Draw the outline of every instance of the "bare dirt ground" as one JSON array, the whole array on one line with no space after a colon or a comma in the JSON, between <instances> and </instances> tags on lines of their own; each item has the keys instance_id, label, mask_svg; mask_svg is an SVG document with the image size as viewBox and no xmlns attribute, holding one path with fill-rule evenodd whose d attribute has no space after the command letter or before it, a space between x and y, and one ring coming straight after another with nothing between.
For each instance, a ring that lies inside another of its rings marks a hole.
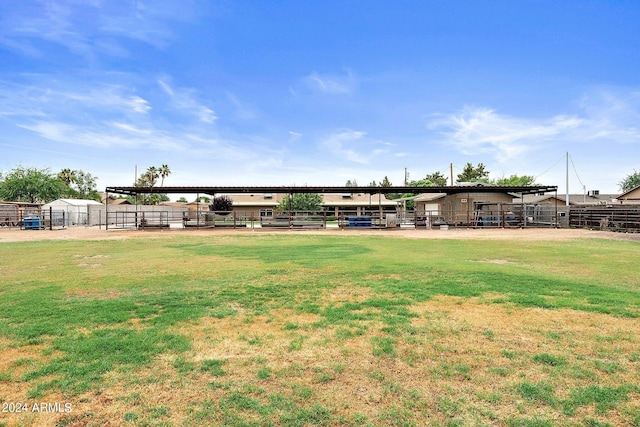
<instances>
[{"instance_id":1,"label":"bare dirt ground","mask_svg":"<svg viewBox=\"0 0 640 427\"><path fill-rule=\"evenodd\" d=\"M593 238L640 241L640 234L578 229L538 229L534 228L522 229L451 229L447 230L407 229L380 230L376 229L344 229L306 230L294 229L290 230L270 229L232 229L226 228L193 230L181 229L144 231L136 230L107 230L96 227L71 227L60 230L27 230L0 228L0 242L12 242L50 240L114 240L136 238L155 238L177 236L211 236L236 234L241 235L288 234L315 234L353 236L378 236L423 239L483 239L566 240L588 238Z\"/></svg>"}]
</instances>

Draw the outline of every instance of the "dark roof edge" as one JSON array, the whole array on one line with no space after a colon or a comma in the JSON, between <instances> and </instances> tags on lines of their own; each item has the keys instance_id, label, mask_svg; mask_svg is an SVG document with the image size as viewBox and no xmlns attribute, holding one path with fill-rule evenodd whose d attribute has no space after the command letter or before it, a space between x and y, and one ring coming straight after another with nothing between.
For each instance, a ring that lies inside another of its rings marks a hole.
<instances>
[{"instance_id":1,"label":"dark roof edge","mask_svg":"<svg viewBox=\"0 0 640 427\"><path fill-rule=\"evenodd\" d=\"M484 186L461 186L427 187L398 186L388 187L366 187L302 186L191 186L169 187L150 187L120 186L106 187L105 193L112 193L129 195L142 194L176 194L180 193L189 194L204 194L213 195L217 194L252 193L283 193L287 194L302 193L367 193L371 194L410 193L420 194L425 193L445 193L449 194L472 193L504 193L537 194L557 191L557 186Z\"/></svg>"}]
</instances>

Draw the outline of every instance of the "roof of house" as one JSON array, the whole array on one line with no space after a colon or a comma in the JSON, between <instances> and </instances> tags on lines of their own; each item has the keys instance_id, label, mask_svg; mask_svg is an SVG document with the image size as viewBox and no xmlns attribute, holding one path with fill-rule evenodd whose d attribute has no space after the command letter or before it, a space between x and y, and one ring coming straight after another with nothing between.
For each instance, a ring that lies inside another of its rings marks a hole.
<instances>
[{"instance_id":1,"label":"roof of house","mask_svg":"<svg viewBox=\"0 0 640 427\"><path fill-rule=\"evenodd\" d=\"M389 200L383 195L370 195L366 193L350 193L336 194L331 193L322 195L324 206L366 206L368 205L375 206L381 205L386 206L394 206L398 203L394 200ZM235 207L258 207L271 208L276 206L289 195L282 193L269 193L265 194L228 194L232 200Z\"/></svg>"},{"instance_id":2,"label":"roof of house","mask_svg":"<svg viewBox=\"0 0 640 427\"><path fill-rule=\"evenodd\" d=\"M610 203L616 199L617 195L611 194L595 194L569 194L569 205L579 206L592 205L598 205L608 203ZM537 195L531 194L529 195L524 195L523 198L518 197L514 199L514 203L534 204L539 203L556 198L560 204L566 204L566 196L563 194L557 194L557 196L553 194Z\"/></svg>"},{"instance_id":3,"label":"roof of house","mask_svg":"<svg viewBox=\"0 0 640 427\"><path fill-rule=\"evenodd\" d=\"M0 201L0 205L6 205L30 207L38 207L42 205L42 203L21 202L6 201Z\"/></svg>"},{"instance_id":4,"label":"roof of house","mask_svg":"<svg viewBox=\"0 0 640 427\"><path fill-rule=\"evenodd\" d=\"M374 194L372 195L364 193L346 193L338 194L331 193L327 194L322 194L323 200L323 205L328 206L365 206L369 205L374 206L397 206L397 200L388 200L384 194Z\"/></svg>"},{"instance_id":5,"label":"roof of house","mask_svg":"<svg viewBox=\"0 0 640 427\"><path fill-rule=\"evenodd\" d=\"M111 205L128 205L132 204L128 199L122 198L115 199L110 197L108 203Z\"/></svg>"},{"instance_id":6,"label":"roof of house","mask_svg":"<svg viewBox=\"0 0 640 427\"><path fill-rule=\"evenodd\" d=\"M56 200L55 200L44 205L45 206L49 205L50 204L57 204L57 202L61 202L72 206L76 206L97 205L103 205L103 204L94 200L82 199L69 199L61 198Z\"/></svg>"},{"instance_id":7,"label":"roof of house","mask_svg":"<svg viewBox=\"0 0 640 427\"><path fill-rule=\"evenodd\" d=\"M640 200L640 186L638 186L622 194L617 197L618 200Z\"/></svg>"},{"instance_id":8,"label":"roof of house","mask_svg":"<svg viewBox=\"0 0 640 427\"><path fill-rule=\"evenodd\" d=\"M409 198L417 202L428 202L432 201L437 200L446 196L448 194L444 193L427 193L416 196Z\"/></svg>"}]
</instances>

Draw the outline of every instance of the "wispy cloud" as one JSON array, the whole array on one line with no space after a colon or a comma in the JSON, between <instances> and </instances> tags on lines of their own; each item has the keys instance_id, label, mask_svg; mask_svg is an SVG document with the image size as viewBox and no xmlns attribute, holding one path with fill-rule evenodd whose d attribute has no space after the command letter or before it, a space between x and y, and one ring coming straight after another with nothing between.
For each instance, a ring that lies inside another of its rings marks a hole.
<instances>
[{"instance_id":1,"label":"wispy cloud","mask_svg":"<svg viewBox=\"0 0 640 427\"><path fill-rule=\"evenodd\" d=\"M462 112L434 118L429 122L428 128L440 131L444 138L444 143L452 145L459 151L466 155L485 154L492 154L502 162L521 155L531 149L580 125L581 121L578 117L559 116L539 121L501 115L491 109L466 107Z\"/></svg>"},{"instance_id":2,"label":"wispy cloud","mask_svg":"<svg viewBox=\"0 0 640 427\"><path fill-rule=\"evenodd\" d=\"M291 92L295 94L299 94L299 89L303 88L311 93L327 95L349 95L353 93L357 87L358 82L356 77L351 70L347 70L342 74L322 74L315 71L306 76L301 79L302 87L294 87L290 88Z\"/></svg>"},{"instance_id":3,"label":"wispy cloud","mask_svg":"<svg viewBox=\"0 0 640 427\"><path fill-rule=\"evenodd\" d=\"M367 164L375 157L387 153L389 150L385 147L390 144L384 142L372 140L366 137L366 132L347 129L342 129L337 132L330 135L322 140L321 145L336 157L360 164Z\"/></svg>"},{"instance_id":4,"label":"wispy cloud","mask_svg":"<svg viewBox=\"0 0 640 427\"><path fill-rule=\"evenodd\" d=\"M200 121L204 123L211 124L215 122L218 118L213 110L201 103L196 98L196 91L192 89L174 88L167 82L165 78L158 80L158 84L166 94L170 96L171 101L170 104L174 108L195 116Z\"/></svg>"},{"instance_id":5,"label":"wispy cloud","mask_svg":"<svg viewBox=\"0 0 640 427\"><path fill-rule=\"evenodd\" d=\"M0 18L0 45L28 56L44 56L47 48L38 42L43 41L60 45L66 47L71 53L92 59L101 54L112 56L126 56L130 53L119 40L136 40L160 48L166 47L175 34L170 23L177 21L188 21L196 19L192 2L155 1L151 2L142 1L98 0L93 1L77 0L21 0L23 4L19 7L8 9L9 13Z\"/></svg>"},{"instance_id":6,"label":"wispy cloud","mask_svg":"<svg viewBox=\"0 0 640 427\"><path fill-rule=\"evenodd\" d=\"M428 128L440 133L440 142L445 145L452 146L458 151L466 155L488 154L503 163L516 158L522 158L526 153L553 145L557 147L572 143L582 144L591 142L606 143L640 142L640 130L637 126L640 115L640 93L631 93L623 96L610 91L595 91L582 98L579 104L579 112L539 119L500 114L493 109L468 107L459 112L446 115L432 115L428 121Z\"/></svg>"}]
</instances>

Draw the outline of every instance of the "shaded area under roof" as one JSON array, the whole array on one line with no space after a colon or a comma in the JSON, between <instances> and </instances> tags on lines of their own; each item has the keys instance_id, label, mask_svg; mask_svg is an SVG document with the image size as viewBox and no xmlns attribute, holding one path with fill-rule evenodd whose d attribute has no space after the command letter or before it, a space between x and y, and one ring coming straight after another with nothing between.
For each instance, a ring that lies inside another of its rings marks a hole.
<instances>
[{"instance_id":1,"label":"shaded area under roof","mask_svg":"<svg viewBox=\"0 0 640 427\"><path fill-rule=\"evenodd\" d=\"M304 193L365 193L369 194L412 193L416 194L433 193L459 194L464 193L502 193L539 194L557 191L557 186L502 186L475 185L469 186L422 187L404 186L380 187L308 186L190 186L155 187L115 186L106 188L106 193L111 193L127 195L146 194L205 194L213 196L217 194L252 193L262 194L267 193L283 193L287 194Z\"/></svg>"}]
</instances>

